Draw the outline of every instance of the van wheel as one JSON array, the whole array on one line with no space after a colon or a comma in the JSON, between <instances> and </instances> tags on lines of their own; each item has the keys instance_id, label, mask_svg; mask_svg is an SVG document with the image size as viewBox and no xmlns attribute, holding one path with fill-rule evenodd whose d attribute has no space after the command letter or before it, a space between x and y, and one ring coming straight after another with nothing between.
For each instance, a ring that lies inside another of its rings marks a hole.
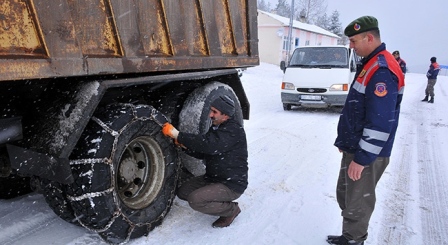
<instances>
[{"instance_id":1,"label":"van wheel","mask_svg":"<svg viewBox=\"0 0 448 245\"><path fill-rule=\"evenodd\" d=\"M145 105L113 104L97 112L88 124L70 158L70 163L75 183L65 186L66 196L77 220L80 225L98 233L103 239L112 244L123 243L130 239L143 236L160 224L171 208L175 193L179 170L179 162L175 148L170 139L164 136L159 125L151 119L151 111L155 108Z\"/></svg>"},{"instance_id":2,"label":"van wheel","mask_svg":"<svg viewBox=\"0 0 448 245\"><path fill-rule=\"evenodd\" d=\"M240 103L232 88L225 84L218 82L212 82L194 90L187 98L181 111L179 117L179 130L183 132L198 134L203 134L207 132L211 125L211 121L209 117L211 103L220 96L226 95L233 99L235 103L235 113L233 118L243 126L243 117ZM197 159L190 156L185 153L181 152L180 156L182 164L189 172L196 176L203 175L205 172L205 166L202 160Z\"/></svg>"},{"instance_id":3,"label":"van wheel","mask_svg":"<svg viewBox=\"0 0 448 245\"><path fill-rule=\"evenodd\" d=\"M292 107L292 105L290 104L283 103L283 109L286 111L290 111Z\"/></svg>"}]
</instances>

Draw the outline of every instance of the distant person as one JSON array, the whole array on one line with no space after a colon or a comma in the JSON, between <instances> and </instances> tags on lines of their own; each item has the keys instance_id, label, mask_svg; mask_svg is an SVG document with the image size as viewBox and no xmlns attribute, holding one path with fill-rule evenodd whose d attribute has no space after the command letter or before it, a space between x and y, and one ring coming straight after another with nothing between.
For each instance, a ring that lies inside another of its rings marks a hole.
<instances>
[{"instance_id":1,"label":"distant person","mask_svg":"<svg viewBox=\"0 0 448 245\"><path fill-rule=\"evenodd\" d=\"M183 146L186 150L186 153L194 157L205 160L206 170L205 175L194 177L188 180L180 186L177 195L180 199L188 201L191 208L202 213L211 215L220 216L212 225L214 227L225 227L229 226L241 211L238 203L233 201L241 196L247 187L248 183L248 161L247 142L244 127L233 118L235 111L234 102L229 96L220 96L212 102L209 116L212 121L212 125L206 134L200 135L180 132L169 123L165 123L162 129L163 134L176 140L176 144Z\"/></svg>"},{"instance_id":2,"label":"distant person","mask_svg":"<svg viewBox=\"0 0 448 245\"><path fill-rule=\"evenodd\" d=\"M392 54L395 58L399 64L401 69L403 73L404 74L405 74L407 70L406 66L406 62L402 59L401 60L400 54L398 50L397 50L392 53Z\"/></svg>"},{"instance_id":3,"label":"distant person","mask_svg":"<svg viewBox=\"0 0 448 245\"><path fill-rule=\"evenodd\" d=\"M425 98L421 101L428 101L429 104L430 103L434 103L434 87L436 83L438 74L440 70L440 66L439 65L436 61L436 57L431 57L430 61L431 63L429 67L429 69L426 75L428 79L427 84L427 86L425 90ZM428 100L428 97L430 96L432 97Z\"/></svg>"},{"instance_id":4,"label":"distant person","mask_svg":"<svg viewBox=\"0 0 448 245\"><path fill-rule=\"evenodd\" d=\"M349 37L350 47L354 49L357 55L363 58L350 89L339 119L337 130L337 137L334 144L342 154L341 166L336 189L336 195L343 219L342 226L342 235L328 236L327 241L331 244L343 244L362 245L367 238L369 222L375 206L376 198L375 189L379 180L389 163L392 148L398 123L400 109L404 88L404 75L394 57L386 49L386 45L381 41L377 18L370 16L363 16L350 23L344 30L344 34Z\"/></svg>"}]
</instances>

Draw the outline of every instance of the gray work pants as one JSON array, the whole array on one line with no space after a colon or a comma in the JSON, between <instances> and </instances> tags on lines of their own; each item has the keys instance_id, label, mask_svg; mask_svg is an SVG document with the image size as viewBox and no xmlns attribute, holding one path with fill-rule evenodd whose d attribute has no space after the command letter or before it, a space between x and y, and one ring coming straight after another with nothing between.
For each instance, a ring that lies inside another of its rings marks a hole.
<instances>
[{"instance_id":1,"label":"gray work pants","mask_svg":"<svg viewBox=\"0 0 448 245\"><path fill-rule=\"evenodd\" d=\"M427 87L426 87L425 91L425 95L428 96L434 97L434 87L436 83L437 79L428 79Z\"/></svg>"},{"instance_id":2,"label":"gray work pants","mask_svg":"<svg viewBox=\"0 0 448 245\"><path fill-rule=\"evenodd\" d=\"M348 176L348 168L350 163L354 158L354 154L344 153L341 162L341 167L337 185L337 201L342 211L343 221L342 234L349 240L354 240L358 242L363 241L367 239L369 221L374 209L376 200L375 189L379 180L389 163L389 157L379 157L372 163L364 168L360 179L356 181L351 180Z\"/></svg>"},{"instance_id":3,"label":"gray work pants","mask_svg":"<svg viewBox=\"0 0 448 245\"><path fill-rule=\"evenodd\" d=\"M219 183L209 183L205 181L203 176L199 176L190 179L184 183L182 185L179 189L177 195L180 199L188 201L190 207L199 212L211 215L226 217L231 216L238 206L236 202L232 202L241 196L242 194L233 191L223 184Z\"/></svg>"}]
</instances>

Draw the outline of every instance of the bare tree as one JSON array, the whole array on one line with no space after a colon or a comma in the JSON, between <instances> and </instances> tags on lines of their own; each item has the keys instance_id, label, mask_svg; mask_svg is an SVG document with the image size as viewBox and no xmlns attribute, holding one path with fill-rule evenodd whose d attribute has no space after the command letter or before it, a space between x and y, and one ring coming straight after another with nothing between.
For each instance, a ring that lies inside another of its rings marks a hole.
<instances>
[{"instance_id":1,"label":"bare tree","mask_svg":"<svg viewBox=\"0 0 448 245\"><path fill-rule=\"evenodd\" d=\"M290 6L291 1L294 1L294 19L306 23L316 25L337 35L341 37L339 41L340 44L347 44L347 39L342 33L342 29L341 24L339 20L339 13L336 9L329 17L327 14L327 0L278 0L277 6L271 10L278 15L289 18L290 17L291 5ZM259 4L265 1L263 0L258 0Z\"/></svg>"},{"instance_id":2,"label":"bare tree","mask_svg":"<svg viewBox=\"0 0 448 245\"><path fill-rule=\"evenodd\" d=\"M326 30L330 30L329 29L330 22L328 17L326 13L325 13L322 15L318 16L318 17L315 23L314 24Z\"/></svg>"},{"instance_id":3,"label":"bare tree","mask_svg":"<svg viewBox=\"0 0 448 245\"><path fill-rule=\"evenodd\" d=\"M258 6L257 7L258 9L266 12L270 12L271 9L270 4L271 3L266 3L266 1L264 0L258 0L257 3Z\"/></svg>"},{"instance_id":4,"label":"bare tree","mask_svg":"<svg viewBox=\"0 0 448 245\"><path fill-rule=\"evenodd\" d=\"M289 0L279 0L275 8L274 9L275 14L285 17L289 17L291 12L291 7L288 3Z\"/></svg>"},{"instance_id":5,"label":"bare tree","mask_svg":"<svg viewBox=\"0 0 448 245\"><path fill-rule=\"evenodd\" d=\"M296 5L295 12L295 16L299 16L304 15L305 21L306 23L313 24L317 23L319 17L323 15L327 12L327 1L325 0L295 0Z\"/></svg>"}]
</instances>

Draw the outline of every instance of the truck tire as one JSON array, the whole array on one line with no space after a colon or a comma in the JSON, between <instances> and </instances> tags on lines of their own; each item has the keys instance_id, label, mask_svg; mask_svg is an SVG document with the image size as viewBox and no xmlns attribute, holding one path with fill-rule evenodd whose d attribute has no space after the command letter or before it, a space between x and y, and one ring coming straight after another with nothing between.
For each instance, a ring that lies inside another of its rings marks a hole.
<instances>
[{"instance_id":1,"label":"truck tire","mask_svg":"<svg viewBox=\"0 0 448 245\"><path fill-rule=\"evenodd\" d=\"M68 200L77 220L82 226L98 233L106 241L113 244L126 242L130 239L146 235L155 227L160 224L169 211L175 196L175 191L179 170L179 162L175 148L170 139L164 136L159 125L150 118L151 112L154 108L150 106L125 104L113 104L96 113L85 129L71 156L70 162L73 176L75 180L73 184L65 186Z\"/></svg>"},{"instance_id":2,"label":"truck tire","mask_svg":"<svg viewBox=\"0 0 448 245\"><path fill-rule=\"evenodd\" d=\"M72 208L65 194L64 188L62 184L46 179L42 179L40 182L42 193L47 203L54 213L62 219L67 222L79 225L77 221Z\"/></svg>"},{"instance_id":3,"label":"truck tire","mask_svg":"<svg viewBox=\"0 0 448 245\"><path fill-rule=\"evenodd\" d=\"M211 121L209 117L211 103L220 96L226 95L233 99L235 103L235 113L233 118L243 125L243 115L239 100L230 86L219 82L212 82L194 90L187 98L185 101L179 116L179 130L183 132L198 134L203 134L207 132L211 125ZM205 166L203 160L197 159L190 156L185 153L179 153L182 164L191 173L196 176L203 175L205 172Z\"/></svg>"}]
</instances>

